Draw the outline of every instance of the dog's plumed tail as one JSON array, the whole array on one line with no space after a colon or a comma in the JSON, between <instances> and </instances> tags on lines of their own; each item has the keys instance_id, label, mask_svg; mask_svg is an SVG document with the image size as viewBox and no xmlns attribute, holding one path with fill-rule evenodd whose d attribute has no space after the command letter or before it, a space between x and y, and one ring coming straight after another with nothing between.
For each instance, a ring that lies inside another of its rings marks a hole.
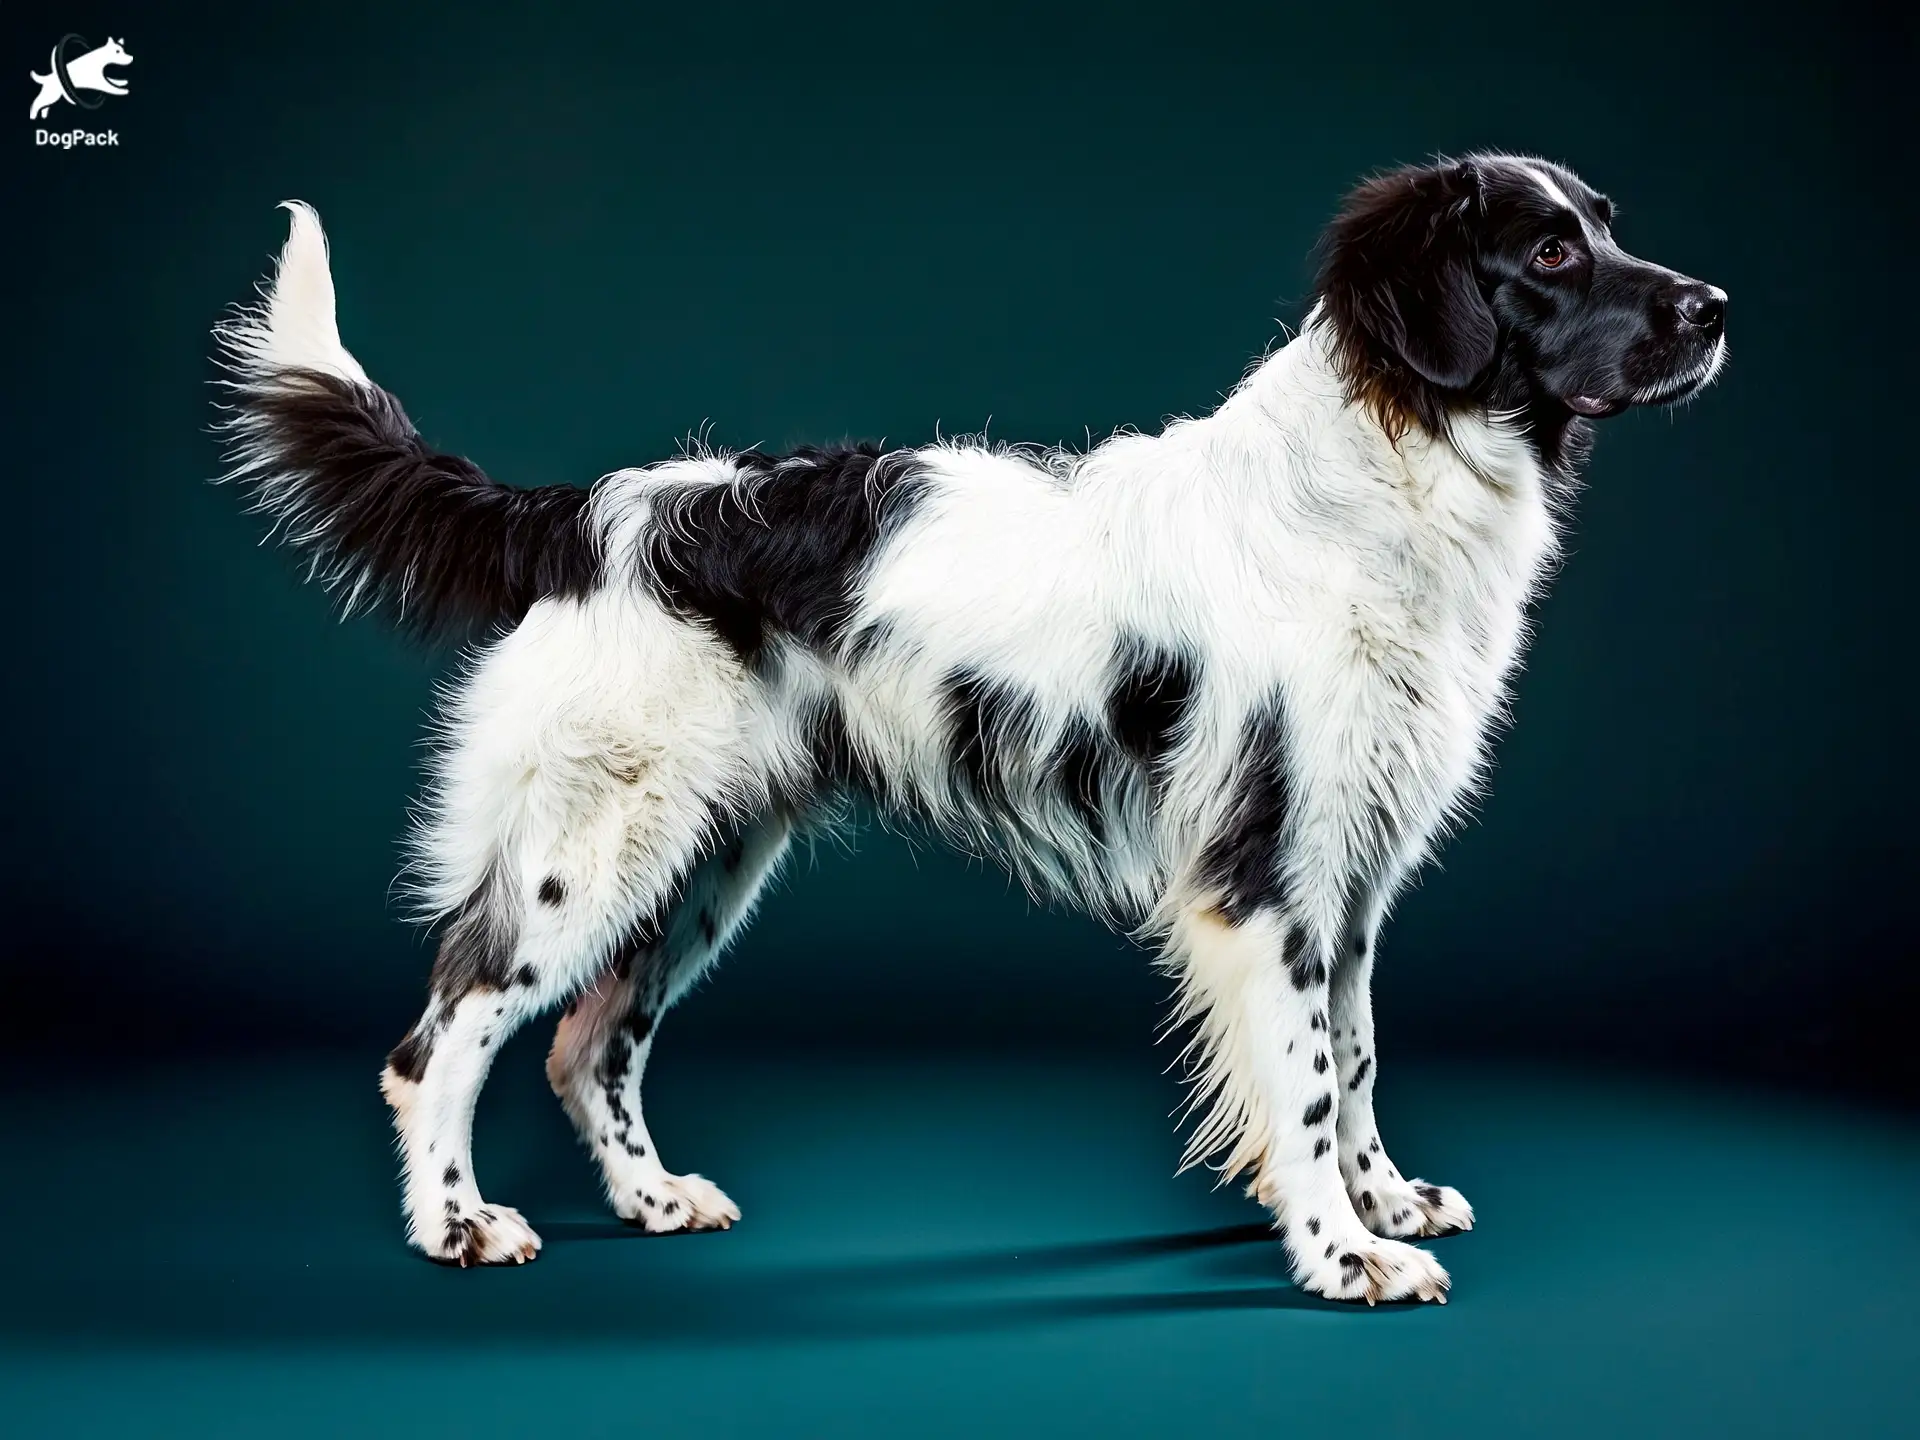
<instances>
[{"instance_id":1,"label":"dog's plumed tail","mask_svg":"<svg viewBox=\"0 0 1920 1440\"><path fill-rule=\"evenodd\" d=\"M465 459L436 452L423 443L397 399L373 383L339 338L326 239L315 211L301 202L287 202L292 228L259 304L242 308L214 331L231 398L222 426L230 442L228 475L272 521L272 535L306 555L309 573L340 598L344 611L383 610L411 630L434 637L516 622L540 598L589 592L599 579L599 551L586 516L589 492L569 485L522 490L498 484Z\"/></svg>"}]
</instances>

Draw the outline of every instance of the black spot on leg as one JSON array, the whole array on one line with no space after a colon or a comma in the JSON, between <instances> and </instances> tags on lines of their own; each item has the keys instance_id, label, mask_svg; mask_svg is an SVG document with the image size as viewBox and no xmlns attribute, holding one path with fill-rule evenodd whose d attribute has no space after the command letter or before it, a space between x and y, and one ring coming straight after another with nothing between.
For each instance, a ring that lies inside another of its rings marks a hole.
<instances>
[{"instance_id":1,"label":"black spot on leg","mask_svg":"<svg viewBox=\"0 0 1920 1440\"><path fill-rule=\"evenodd\" d=\"M1323 1137L1317 1140L1313 1152L1313 1159L1317 1160L1326 1154L1331 1147L1330 1141Z\"/></svg>"},{"instance_id":2,"label":"black spot on leg","mask_svg":"<svg viewBox=\"0 0 1920 1440\"><path fill-rule=\"evenodd\" d=\"M1337 1242L1330 1242L1325 1250L1323 1258L1332 1258L1338 1247Z\"/></svg>"},{"instance_id":3,"label":"black spot on leg","mask_svg":"<svg viewBox=\"0 0 1920 1440\"><path fill-rule=\"evenodd\" d=\"M461 1172L457 1164L450 1162L443 1173L443 1181L446 1186L453 1187L459 1184L461 1177Z\"/></svg>"},{"instance_id":4,"label":"black spot on leg","mask_svg":"<svg viewBox=\"0 0 1920 1440\"><path fill-rule=\"evenodd\" d=\"M503 991L509 984L509 968L517 940L517 927L511 919L501 918L511 907L494 898L503 884L491 873L468 899L443 932L430 977L430 986L439 1001L441 1014L452 1016L459 1001L475 990Z\"/></svg>"},{"instance_id":5,"label":"black spot on leg","mask_svg":"<svg viewBox=\"0 0 1920 1440\"><path fill-rule=\"evenodd\" d=\"M1302 1124L1309 1128L1319 1125L1326 1120L1333 1110L1334 1098L1331 1094L1325 1094L1308 1106L1303 1114Z\"/></svg>"},{"instance_id":6,"label":"black spot on leg","mask_svg":"<svg viewBox=\"0 0 1920 1440\"><path fill-rule=\"evenodd\" d=\"M1369 1151L1373 1153L1378 1153L1382 1150L1377 1136L1372 1138L1369 1145Z\"/></svg>"},{"instance_id":7,"label":"black spot on leg","mask_svg":"<svg viewBox=\"0 0 1920 1440\"><path fill-rule=\"evenodd\" d=\"M405 1080L417 1083L423 1078L437 1033L437 1027L426 1028L416 1027L393 1049L388 1058L388 1064L395 1074Z\"/></svg>"},{"instance_id":8,"label":"black spot on leg","mask_svg":"<svg viewBox=\"0 0 1920 1440\"><path fill-rule=\"evenodd\" d=\"M1324 1011L1315 1010L1310 1019L1310 1029L1316 1031L1324 1031L1327 1027L1327 1019Z\"/></svg>"},{"instance_id":9,"label":"black spot on leg","mask_svg":"<svg viewBox=\"0 0 1920 1440\"><path fill-rule=\"evenodd\" d=\"M1317 1236L1321 1230L1321 1223L1317 1217L1313 1217L1306 1220L1307 1228L1310 1234Z\"/></svg>"},{"instance_id":10,"label":"black spot on leg","mask_svg":"<svg viewBox=\"0 0 1920 1440\"><path fill-rule=\"evenodd\" d=\"M522 964L513 975L513 983L521 987L530 988L537 983L538 975L534 967L530 964Z\"/></svg>"},{"instance_id":11,"label":"black spot on leg","mask_svg":"<svg viewBox=\"0 0 1920 1440\"><path fill-rule=\"evenodd\" d=\"M1363 1192L1360 1197L1360 1201L1362 1209L1371 1212L1375 1207L1375 1199L1371 1192Z\"/></svg>"},{"instance_id":12,"label":"black spot on leg","mask_svg":"<svg viewBox=\"0 0 1920 1440\"><path fill-rule=\"evenodd\" d=\"M1371 1057L1368 1057L1357 1067L1349 1084L1350 1091L1357 1092L1364 1080L1371 1066Z\"/></svg>"},{"instance_id":13,"label":"black spot on leg","mask_svg":"<svg viewBox=\"0 0 1920 1440\"><path fill-rule=\"evenodd\" d=\"M1316 1055L1313 1064L1316 1073L1324 1074L1329 1064L1328 1057L1323 1052Z\"/></svg>"},{"instance_id":14,"label":"black spot on leg","mask_svg":"<svg viewBox=\"0 0 1920 1440\"><path fill-rule=\"evenodd\" d=\"M1289 977L1295 989L1303 992L1316 986L1324 985L1328 978L1328 971L1324 960L1311 954L1303 943L1286 962Z\"/></svg>"},{"instance_id":15,"label":"black spot on leg","mask_svg":"<svg viewBox=\"0 0 1920 1440\"><path fill-rule=\"evenodd\" d=\"M1429 1184L1421 1184L1414 1187L1416 1192L1424 1202L1432 1206L1438 1206L1442 1204L1443 1198L1441 1190L1437 1187Z\"/></svg>"},{"instance_id":16,"label":"black spot on leg","mask_svg":"<svg viewBox=\"0 0 1920 1440\"><path fill-rule=\"evenodd\" d=\"M557 875L548 875L542 879L538 888L537 897L540 903L556 908L564 902L567 888Z\"/></svg>"},{"instance_id":17,"label":"black spot on leg","mask_svg":"<svg viewBox=\"0 0 1920 1440\"><path fill-rule=\"evenodd\" d=\"M1369 1157L1366 1153L1362 1153L1356 1156L1356 1164L1359 1170L1364 1173L1370 1171L1371 1165L1371 1161Z\"/></svg>"}]
</instances>

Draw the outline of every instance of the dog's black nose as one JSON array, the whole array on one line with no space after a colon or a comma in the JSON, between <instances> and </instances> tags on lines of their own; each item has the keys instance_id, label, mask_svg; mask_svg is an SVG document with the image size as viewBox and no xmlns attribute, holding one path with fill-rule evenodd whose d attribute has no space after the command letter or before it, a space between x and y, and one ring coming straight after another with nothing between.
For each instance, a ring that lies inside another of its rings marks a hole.
<instances>
[{"instance_id":1,"label":"dog's black nose","mask_svg":"<svg viewBox=\"0 0 1920 1440\"><path fill-rule=\"evenodd\" d=\"M1723 328L1727 297L1725 292L1714 286L1696 283L1682 290L1676 298L1675 304L1683 320L1689 325L1716 333Z\"/></svg>"}]
</instances>

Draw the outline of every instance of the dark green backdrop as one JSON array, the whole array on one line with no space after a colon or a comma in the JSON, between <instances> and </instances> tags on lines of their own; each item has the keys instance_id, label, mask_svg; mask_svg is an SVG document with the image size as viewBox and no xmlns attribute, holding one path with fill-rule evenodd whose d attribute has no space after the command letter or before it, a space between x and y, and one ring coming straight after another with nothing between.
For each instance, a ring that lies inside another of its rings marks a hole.
<instances>
[{"instance_id":1,"label":"dark green backdrop","mask_svg":"<svg viewBox=\"0 0 1920 1440\"><path fill-rule=\"evenodd\" d=\"M1899 953L1910 873L1911 367L1906 350L1911 231L1898 225L1913 23L1837 4L1470 8L1421 4L1102 7L1071 21L978 4L944 9L419 5L53 7L8 5L0 54L22 70L60 33L125 34L133 93L82 119L119 130L117 150L64 153L0 144L6 170L8 633L5 1024L14 1043L191 1051L345 1043L375 1055L411 1019L428 956L387 899L437 657L363 622L340 626L225 492L210 488L208 325L260 275L284 230L276 201L311 200L331 229L345 338L435 440L514 482L578 481L666 454L689 429L735 445L973 430L1053 442L1207 408L1301 307L1312 240L1344 187L1370 168L1476 146L1528 149L1564 159L1619 200L1624 243L1731 292L1732 369L1695 407L1607 424L1482 815L1403 905L1383 957L1388 1046L1599 1053L1669 1066L1740 1066L1912 1091L1901 1046L1916 986ZM1073 916L1036 914L1000 878L869 832L853 859L829 850L799 868L715 986L675 1022L687 1047L741 1040L1142 1043L1161 988L1124 946Z\"/></svg>"}]
</instances>

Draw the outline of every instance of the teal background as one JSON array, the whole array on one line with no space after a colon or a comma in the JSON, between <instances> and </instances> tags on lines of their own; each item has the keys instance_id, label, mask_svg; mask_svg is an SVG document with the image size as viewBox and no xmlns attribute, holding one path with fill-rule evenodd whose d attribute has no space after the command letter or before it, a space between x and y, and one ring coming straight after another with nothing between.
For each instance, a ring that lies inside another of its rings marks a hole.
<instances>
[{"instance_id":1,"label":"teal background","mask_svg":"<svg viewBox=\"0 0 1920 1440\"><path fill-rule=\"evenodd\" d=\"M245 1435L294 1396L317 1434L386 1419L474 1435L537 1428L541 1396L585 1434L661 1426L728 1433L905 1433L1083 1422L1114 1433L1240 1420L1484 1434L1679 1429L1802 1434L1839 1404L1853 1433L1895 1433L1914 1347L1915 1137L1908 931L1913 497L1906 201L1914 20L1863 5L1323 6L778 8L769 6L49 6L0 13L21 109L1 144L11 596L3 844L7 1225L30 1253L0 1320L0 1390L36 1434L147 1426ZM430 947L396 920L389 892L433 681L450 663L362 621L342 626L216 488L207 328L268 266L288 196L313 201L331 230L345 340L435 440L515 483L575 482L664 455L694 429L733 446L967 431L1066 443L1208 407L1303 308L1312 241L1345 187L1369 169L1484 145L1553 155L1616 198L1627 247L1729 290L1732 368L1690 409L1605 425L1482 813L1403 903L1382 950L1383 1092L1403 1162L1466 1189L1488 1224L1444 1253L1461 1284L1446 1312L1362 1317L1294 1297L1241 1201L1177 1182L1152 1036L1164 987L1131 948L1071 914L1037 912L998 875L873 830L798 865L722 973L665 1028L650 1114L671 1157L720 1178L749 1213L739 1232L675 1247L614 1237L537 1077L537 1033L508 1049L481 1121L489 1193L525 1208L551 1244L524 1275L446 1276L401 1251L372 1072L417 1010ZM132 95L62 123L116 128L116 150L36 150L24 75L66 31L125 39Z\"/></svg>"}]
</instances>

